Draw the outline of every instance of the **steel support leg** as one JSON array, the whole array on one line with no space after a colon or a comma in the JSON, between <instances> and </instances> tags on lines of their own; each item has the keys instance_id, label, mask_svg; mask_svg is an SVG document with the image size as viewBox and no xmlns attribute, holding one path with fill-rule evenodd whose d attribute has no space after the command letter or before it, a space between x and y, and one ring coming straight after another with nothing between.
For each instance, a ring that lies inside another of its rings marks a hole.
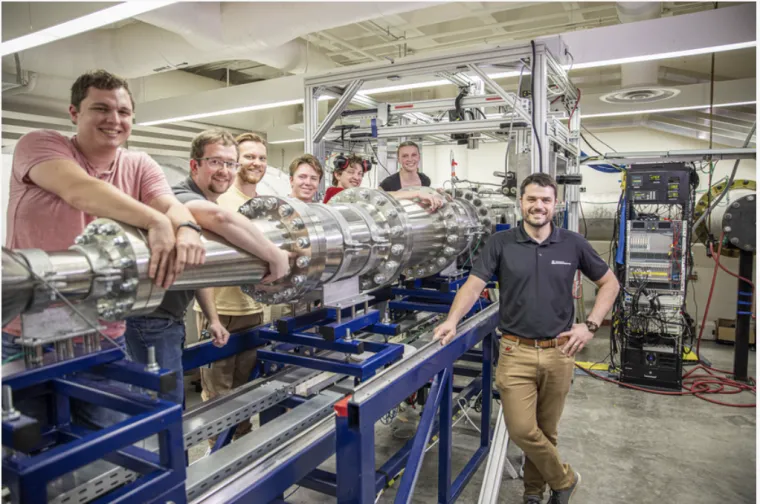
<instances>
[{"instance_id":1,"label":"steel support leg","mask_svg":"<svg viewBox=\"0 0 760 504\"><path fill-rule=\"evenodd\" d=\"M450 366L445 372L447 377L441 387L441 396L439 420L439 454L438 501L439 504L447 504L451 499L451 476L452 420L453 382L453 371Z\"/></svg>"},{"instance_id":2,"label":"steel support leg","mask_svg":"<svg viewBox=\"0 0 760 504\"><path fill-rule=\"evenodd\" d=\"M362 426L361 421L355 425L351 425L348 416L337 416L336 421L336 463L337 485L337 504L362 504L374 502L375 498L375 457L374 434L374 422L367 422L369 425Z\"/></svg>"},{"instance_id":3,"label":"steel support leg","mask_svg":"<svg viewBox=\"0 0 760 504\"><path fill-rule=\"evenodd\" d=\"M430 391L415 437L407 464L396 495L395 504L407 504L411 502L412 495L424 457L426 447L431 435L435 414L441 402L444 390L449 391L450 372L448 367L435 376Z\"/></svg>"},{"instance_id":4,"label":"steel support leg","mask_svg":"<svg viewBox=\"0 0 760 504\"><path fill-rule=\"evenodd\" d=\"M748 378L748 371L750 328L751 310L753 302L752 288L745 282L739 279L739 292L737 304L736 332L735 343L734 366L734 376L736 380L747 382ZM742 250L741 249L739 261L739 276L745 278L752 279L754 253Z\"/></svg>"}]
</instances>

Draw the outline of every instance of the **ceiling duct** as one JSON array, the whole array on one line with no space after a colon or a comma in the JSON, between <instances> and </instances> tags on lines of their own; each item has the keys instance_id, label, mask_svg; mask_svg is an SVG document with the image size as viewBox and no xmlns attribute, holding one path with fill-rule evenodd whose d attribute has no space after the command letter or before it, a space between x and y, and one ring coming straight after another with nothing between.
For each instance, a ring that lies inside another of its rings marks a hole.
<instances>
[{"instance_id":1,"label":"ceiling duct","mask_svg":"<svg viewBox=\"0 0 760 504\"><path fill-rule=\"evenodd\" d=\"M658 102L672 98L680 92L676 89L658 85L659 75L659 68L657 62L640 62L621 65L621 90L601 96L601 100L611 104L621 104L625 105ZM617 15L621 23L632 23L660 18L662 13L662 2L617 2L616 7ZM646 35L642 32L641 37Z\"/></svg>"}]
</instances>

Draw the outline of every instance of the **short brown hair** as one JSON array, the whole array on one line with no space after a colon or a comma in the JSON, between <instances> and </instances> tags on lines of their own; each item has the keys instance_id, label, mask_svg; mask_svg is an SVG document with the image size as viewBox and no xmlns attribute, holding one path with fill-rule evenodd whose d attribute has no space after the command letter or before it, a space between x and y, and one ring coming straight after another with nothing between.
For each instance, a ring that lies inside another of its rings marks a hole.
<instances>
[{"instance_id":1,"label":"short brown hair","mask_svg":"<svg viewBox=\"0 0 760 504\"><path fill-rule=\"evenodd\" d=\"M291 163L289 169L290 176L293 177L296 171L301 164L307 164L313 168L318 174L321 181L323 174L323 169L318 159L314 156L310 154L305 154L294 159Z\"/></svg>"},{"instance_id":2,"label":"short brown hair","mask_svg":"<svg viewBox=\"0 0 760 504\"><path fill-rule=\"evenodd\" d=\"M112 90L122 88L126 90L130 98L133 110L134 111L135 106L134 99L128 85L127 81L123 78L101 69L86 72L78 77L71 88L71 104L79 111L81 103L87 96L90 87L94 87L101 90Z\"/></svg>"},{"instance_id":3,"label":"short brown hair","mask_svg":"<svg viewBox=\"0 0 760 504\"><path fill-rule=\"evenodd\" d=\"M206 146L212 144L220 143L224 146L234 145L237 153L239 154L238 145L231 133L224 129L215 128L203 131L194 137L191 144L191 159L195 159L198 160L204 157L205 149Z\"/></svg>"},{"instance_id":4,"label":"short brown hair","mask_svg":"<svg viewBox=\"0 0 760 504\"><path fill-rule=\"evenodd\" d=\"M235 142L239 145L245 142L255 142L263 144L267 149L268 147L266 142L262 137L255 133L250 132L246 132L238 135L235 139Z\"/></svg>"},{"instance_id":5,"label":"short brown hair","mask_svg":"<svg viewBox=\"0 0 760 504\"><path fill-rule=\"evenodd\" d=\"M418 152L418 154L420 153L420 149L418 144L412 141L404 141L398 145L397 152L397 158L399 155L400 149L403 147L407 147L411 146L416 148Z\"/></svg>"},{"instance_id":6,"label":"short brown hair","mask_svg":"<svg viewBox=\"0 0 760 504\"><path fill-rule=\"evenodd\" d=\"M333 176L332 183L333 187L338 185L338 180L335 174L340 174L349 167L353 165L359 165L364 171L364 167L363 165L364 161L361 157L357 155L352 153L346 159L346 163L340 168L336 167L333 171Z\"/></svg>"},{"instance_id":7,"label":"short brown hair","mask_svg":"<svg viewBox=\"0 0 760 504\"><path fill-rule=\"evenodd\" d=\"M530 184L534 184L538 185L542 187L553 187L555 194L555 200L558 195L558 187L555 179L551 176L545 173L535 173L526 177L521 184L520 189L520 196L521 198L524 194L526 186Z\"/></svg>"}]
</instances>

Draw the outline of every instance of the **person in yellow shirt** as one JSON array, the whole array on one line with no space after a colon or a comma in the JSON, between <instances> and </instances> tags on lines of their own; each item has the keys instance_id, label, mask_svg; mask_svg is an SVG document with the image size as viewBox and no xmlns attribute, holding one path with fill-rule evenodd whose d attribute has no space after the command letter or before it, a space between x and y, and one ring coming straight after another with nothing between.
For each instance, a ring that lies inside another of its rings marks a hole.
<instances>
[{"instance_id":1,"label":"person in yellow shirt","mask_svg":"<svg viewBox=\"0 0 760 504\"><path fill-rule=\"evenodd\" d=\"M267 165L267 145L261 137L253 133L243 133L234 139L238 142L240 167L233 183L226 192L219 197L217 202L220 207L236 213L242 205L252 198L258 196L257 185L266 173ZM208 401L225 394L247 382L256 363L256 349L251 349L228 358L212 363L210 368L201 368L202 400ZM230 333L243 332L265 323L264 314L265 306L243 293L239 286L214 288L215 302L220 321ZM202 333L210 325L196 303L195 307L198 331ZM249 420L238 424L233 439L236 439L250 431L252 427ZM208 442L212 448L216 438L211 438Z\"/></svg>"}]
</instances>

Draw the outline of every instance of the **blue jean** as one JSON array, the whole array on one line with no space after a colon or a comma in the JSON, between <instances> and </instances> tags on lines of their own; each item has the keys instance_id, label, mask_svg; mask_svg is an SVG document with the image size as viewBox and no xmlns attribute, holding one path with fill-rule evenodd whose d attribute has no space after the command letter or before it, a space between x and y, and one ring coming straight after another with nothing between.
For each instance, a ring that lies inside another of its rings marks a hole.
<instances>
[{"instance_id":1,"label":"blue jean","mask_svg":"<svg viewBox=\"0 0 760 504\"><path fill-rule=\"evenodd\" d=\"M128 417L126 414L76 399L71 399L70 408L73 419L76 423L84 424L87 428L103 428L122 421ZM46 425L49 420L48 401L43 397L35 397L22 400L18 400L14 403L14 407L26 415L37 419ZM18 356L23 351L22 346L13 342L14 336L7 333L2 333L2 354L3 360ZM118 389L120 388L127 389L128 385L118 382L111 381L101 376L87 374L87 378ZM124 347L124 337L114 339L120 346ZM103 343L104 348L111 348L111 343ZM47 344L45 351L51 351L53 347Z\"/></svg>"},{"instance_id":2,"label":"blue jean","mask_svg":"<svg viewBox=\"0 0 760 504\"><path fill-rule=\"evenodd\" d=\"M182 360L182 356L185 339L185 326L183 321L161 318L141 316L126 318L126 331L124 335L128 353L136 363L147 364L149 346L154 346L157 363L162 368L176 371L176 387L172 392L158 394L160 398L177 403L182 405L184 396L184 384Z\"/></svg>"}]
</instances>

